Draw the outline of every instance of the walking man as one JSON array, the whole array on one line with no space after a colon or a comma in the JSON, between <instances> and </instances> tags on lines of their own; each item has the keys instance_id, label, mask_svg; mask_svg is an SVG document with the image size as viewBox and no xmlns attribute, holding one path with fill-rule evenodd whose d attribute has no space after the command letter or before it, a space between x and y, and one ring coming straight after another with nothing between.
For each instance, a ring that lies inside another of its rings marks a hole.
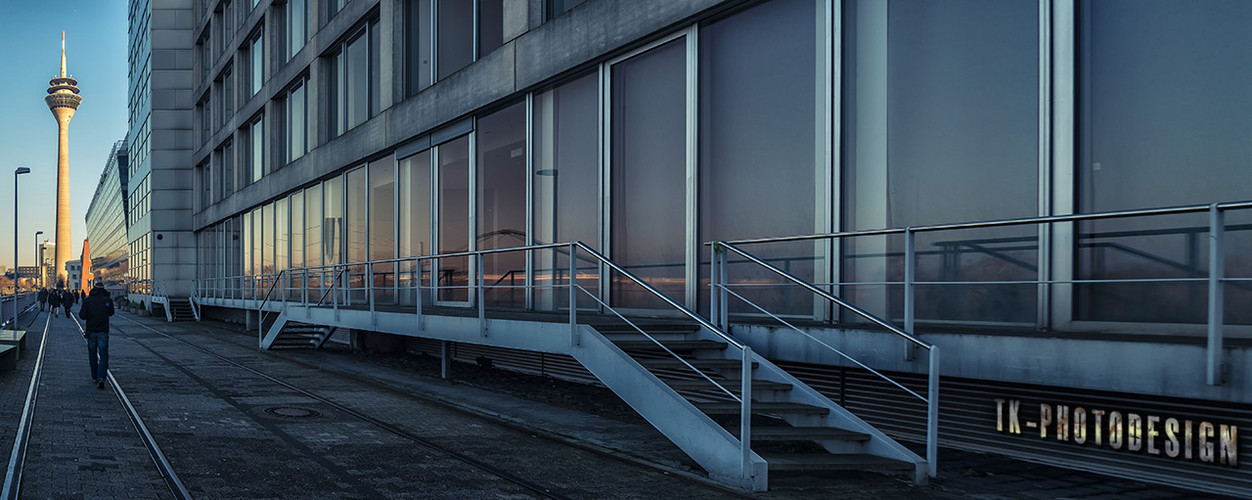
<instances>
[{"instance_id":1,"label":"walking man","mask_svg":"<svg viewBox=\"0 0 1252 500\"><path fill-rule=\"evenodd\" d=\"M48 298L48 290L45 288L41 288L37 295L37 299L39 303L40 307L40 311L43 312L46 303Z\"/></svg>"},{"instance_id":2,"label":"walking man","mask_svg":"<svg viewBox=\"0 0 1252 500\"><path fill-rule=\"evenodd\" d=\"M48 302L50 314L51 316L56 317L60 316L58 312L62 302L61 298L61 294L59 290L52 290L48 295Z\"/></svg>"},{"instance_id":3,"label":"walking man","mask_svg":"<svg viewBox=\"0 0 1252 500\"><path fill-rule=\"evenodd\" d=\"M84 335L87 340L90 368L93 380L99 388L103 390L108 368L109 317L115 313L110 294L98 281L90 292L87 298L83 299L78 315L84 322Z\"/></svg>"}]
</instances>

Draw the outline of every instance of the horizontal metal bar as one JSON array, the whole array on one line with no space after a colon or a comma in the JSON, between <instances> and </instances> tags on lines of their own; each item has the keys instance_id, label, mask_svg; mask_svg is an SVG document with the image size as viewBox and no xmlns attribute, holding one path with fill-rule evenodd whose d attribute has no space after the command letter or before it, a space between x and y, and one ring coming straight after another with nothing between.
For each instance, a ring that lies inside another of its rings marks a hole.
<instances>
[{"instance_id":1,"label":"horizontal metal bar","mask_svg":"<svg viewBox=\"0 0 1252 500\"><path fill-rule=\"evenodd\" d=\"M1148 209L1115 211L1096 213L993 220L988 221L948 224L913 226L906 228L897 228L814 234L783 237L730 240L721 243L739 245L813 240L850 237L902 234L907 230L915 232L924 232L948 230L985 228L1036 224L1066 222L1148 216L1207 212L1212 208L1212 204ZM1218 210L1239 210L1252 208L1252 201L1216 204ZM703 244L710 245L717 242L710 241Z\"/></svg>"}]
</instances>

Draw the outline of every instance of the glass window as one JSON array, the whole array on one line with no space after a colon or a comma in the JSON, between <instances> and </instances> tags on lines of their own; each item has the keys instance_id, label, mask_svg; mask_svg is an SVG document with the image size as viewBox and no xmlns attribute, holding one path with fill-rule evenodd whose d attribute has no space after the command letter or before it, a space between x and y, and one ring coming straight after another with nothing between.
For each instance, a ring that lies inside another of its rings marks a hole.
<instances>
[{"instance_id":1,"label":"glass window","mask_svg":"<svg viewBox=\"0 0 1252 500\"><path fill-rule=\"evenodd\" d=\"M394 158L386 157L369 163L369 215L368 219L369 231L369 260L381 260L395 258L396 229L395 220L395 171L396 167ZM376 292L375 300L379 303L394 303L392 290L396 283L394 273L395 265L391 263L374 265L374 285Z\"/></svg>"},{"instance_id":2,"label":"glass window","mask_svg":"<svg viewBox=\"0 0 1252 500\"><path fill-rule=\"evenodd\" d=\"M318 266L323 265L322 257L323 253L322 247L322 224L323 220L322 205L323 200L321 183L315 185L304 190L304 201L305 209L303 238L304 242L304 252L305 266Z\"/></svg>"},{"instance_id":3,"label":"glass window","mask_svg":"<svg viewBox=\"0 0 1252 500\"><path fill-rule=\"evenodd\" d=\"M306 265L303 258L304 252L304 243L303 238L305 223L304 192L300 191L289 196L290 210L290 264L292 268L299 268Z\"/></svg>"},{"instance_id":4,"label":"glass window","mask_svg":"<svg viewBox=\"0 0 1252 500\"><path fill-rule=\"evenodd\" d=\"M342 175L331 178L324 182L322 237L321 251L325 265L342 264L343 230L344 213L343 206L343 184Z\"/></svg>"},{"instance_id":5,"label":"glass window","mask_svg":"<svg viewBox=\"0 0 1252 500\"><path fill-rule=\"evenodd\" d=\"M438 12L437 51L438 79L443 79L474 61L475 22L474 15L474 2L463 0L437 0Z\"/></svg>"},{"instance_id":6,"label":"glass window","mask_svg":"<svg viewBox=\"0 0 1252 500\"><path fill-rule=\"evenodd\" d=\"M824 82L819 69L825 66L825 27L820 23L819 2L812 0L773 0L704 27L700 34L700 241L744 239L823 232L825 216L825 151L828 135L825 124ZM806 243L752 248L746 249L807 281L814 282L814 263L822 246ZM789 295L780 288L737 290L769 311L812 316L814 307L811 294ZM727 269L736 280L772 281L777 277L752 264ZM701 304L707 304L708 253L701 251ZM736 300L730 304L743 312L758 313L755 308Z\"/></svg>"},{"instance_id":7,"label":"glass window","mask_svg":"<svg viewBox=\"0 0 1252 500\"><path fill-rule=\"evenodd\" d=\"M411 96L430 85L433 80L433 69L432 62L434 42L434 36L433 12L434 0L407 0L406 5L406 45L405 49L406 55L407 95Z\"/></svg>"},{"instance_id":8,"label":"glass window","mask_svg":"<svg viewBox=\"0 0 1252 500\"><path fill-rule=\"evenodd\" d=\"M377 52L376 42L370 40L378 37L377 22L372 22L370 29L363 29L341 47L339 52L334 56L331 79L332 93L335 103L332 109L336 126L336 136L362 123L379 110L379 79L377 75L379 62Z\"/></svg>"},{"instance_id":9,"label":"glass window","mask_svg":"<svg viewBox=\"0 0 1252 500\"><path fill-rule=\"evenodd\" d=\"M301 158L308 151L308 143L307 139L311 125L307 117L307 104L306 83L302 81L289 90L285 102L285 129L284 134L287 140L286 151L288 162Z\"/></svg>"},{"instance_id":10,"label":"glass window","mask_svg":"<svg viewBox=\"0 0 1252 500\"><path fill-rule=\"evenodd\" d=\"M262 222L260 223L261 229L261 239L262 273L267 274L271 274L275 272L275 220L274 216L275 208L274 203L270 203L263 206L261 212Z\"/></svg>"},{"instance_id":11,"label":"glass window","mask_svg":"<svg viewBox=\"0 0 1252 500\"><path fill-rule=\"evenodd\" d=\"M327 3L329 14L328 18L332 17L346 6L350 0L327 0Z\"/></svg>"},{"instance_id":12,"label":"glass window","mask_svg":"<svg viewBox=\"0 0 1252 500\"><path fill-rule=\"evenodd\" d=\"M492 52L525 31L527 27L527 10L528 6L526 0L479 0L479 59Z\"/></svg>"},{"instance_id":13,"label":"glass window","mask_svg":"<svg viewBox=\"0 0 1252 500\"><path fill-rule=\"evenodd\" d=\"M212 202L212 186L213 182L212 173L209 163L207 162L200 167L200 177L199 175L201 187L201 208L207 208Z\"/></svg>"},{"instance_id":14,"label":"glass window","mask_svg":"<svg viewBox=\"0 0 1252 500\"><path fill-rule=\"evenodd\" d=\"M347 197L346 212L347 221L344 227L347 247L346 262L352 263L359 262L364 262L368 260L367 247L367 238L369 226L367 202L368 190L366 169L362 167L353 170L347 173L346 178Z\"/></svg>"},{"instance_id":15,"label":"glass window","mask_svg":"<svg viewBox=\"0 0 1252 500\"><path fill-rule=\"evenodd\" d=\"M1079 116L1076 206L1082 213L1247 200L1249 196L1247 178L1247 159L1252 156L1252 93L1252 68L1240 62L1252 57L1252 37L1246 27L1252 22L1252 4L1240 1L1218 0L1202 3L1174 0L1080 2L1079 11ZM1208 275L1208 215L1101 220L1080 224L1076 252L1076 279L1131 279L1202 278ZM1081 320L1171 323L1202 323L1207 321L1207 284L1202 282L1086 284L1075 286L1074 317ZM1252 232L1245 229L1252 218L1245 212L1231 212L1226 222L1226 276L1252 277ZM1226 323L1252 324L1252 309L1234 306L1252 301L1252 291L1243 283L1226 284Z\"/></svg>"},{"instance_id":16,"label":"glass window","mask_svg":"<svg viewBox=\"0 0 1252 500\"><path fill-rule=\"evenodd\" d=\"M259 30L251 42L249 52L251 64L250 69L250 79L251 83L249 96L254 95L260 91L264 82L265 76L263 31Z\"/></svg>"},{"instance_id":17,"label":"glass window","mask_svg":"<svg viewBox=\"0 0 1252 500\"><path fill-rule=\"evenodd\" d=\"M1039 211L1039 143L1038 3L1030 0L959 0L944 2L894 0L889 3L868 0L847 3L844 19L853 20L844 34L843 143L843 228L852 230L1036 216ZM1037 276L1038 234L1033 226L956 232L931 232L916 237L918 281L1034 280ZM917 320L950 321L970 320L1035 324L1037 286L1031 285L930 285L917 287ZM866 237L845 244L842 281L868 282L903 281L903 237ZM871 312L895 319L903 318L903 288L869 285L845 287L845 293Z\"/></svg>"},{"instance_id":18,"label":"glass window","mask_svg":"<svg viewBox=\"0 0 1252 500\"><path fill-rule=\"evenodd\" d=\"M612 258L620 265L670 297L683 300L685 289L686 218L675 214L686 214L686 38L681 38L614 65L611 74L611 153L612 197L611 226ZM613 305L629 307L661 307L660 301L622 277L614 276L612 290Z\"/></svg>"},{"instance_id":19,"label":"glass window","mask_svg":"<svg viewBox=\"0 0 1252 500\"><path fill-rule=\"evenodd\" d=\"M251 166L251 182L256 182L260 180L265 170L265 152L264 129L264 119L263 116L253 121L250 128Z\"/></svg>"},{"instance_id":20,"label":"glass window","mask_svg":"<svg viewBox=\"0 0 1252 500\"><path fill-rule=\"evenodd\" d=\"M232 6L230 1L223 1L219 10L218 25L220 29L218 39L218 49L219 53L226 52L231 45L231 41L236 27L236 22L232 14Z\"/></svg>"},{"instance_id":21,"label":"glass window","mask_svg":"<svg viewBox=\"0 0 1252 500\"><path fill-rule=\"evenodd\" d=\"M431 150L426 150L403 159L399 163L399 253L398 257L430 255L433 248L431 241ZM423 262L420 267L415 261L404 261L400 263L398 280L399 286L405 292L399 296L403 304L414 304L417 296L416 291L418 284L430 286L429 276L430 262Z\"/></svg>"},{"instance_id":22,"label":"glass window","mask_svg":"<svg viewBox=\"0 0 1252 500\"><path fill-rule=\"evenodd\" d=\"M230 65L222 73L223 92L222 93L223 102L221 107L223 111L221 126L225 126L235 110L233 105L234 95L233 76Z\"/></svg>"},{"instance_id":23,"label":"glass window","mask_svg":"<svg viewBox=\"0 0 1252 500\"><path fill-rule=\"evenodd\" d=\"M470 251L469 202L469 140L467 135L441 145L437 148L438 166L438 253L452 253ZM438 275L439 299L446 301L468 301L469 268L468 258L439 259L437 263Z\"/></svg>"},{"instance_id":24,"label":"glass window","mask_svg":"<svg viewBox=\"0 0 1252 500\"><path fill-rule=\"evenodd\" d=\"M274 261L275 272L289 268L288 256L289 242L288 200L285 198L277 200L274 204Z\"/></svg>"},{"instance_id":25,"label":"glass window","mask_svg":"<svg viewBox=\"0 0 1252 500\"><path fill-rule=\"evenodd\" d=\"M287 49L286 59L290 59L303 48L307 39L307 19L308 15L307 0L288 0L286 5Z\"/></svg>"},{"instance_id":26,"label":"glass window","mask_svg":"<svg viewBox=\"0 0 1252 500\"><path fill-rule=\"evenodd\" d=\"M599 248L600 228L599 131L598 74L592 74L551 90L536 95L533 101L534 111L533 142L534 230L533 241L537 244L580 241L592 248ZM536 252L535 273L535 305L542 310L551 310L556 306L568 306L568 297L560 290L541 287L565 284L560 276L568 276L568 257L558 251ZM595 307L595 302L589 297L582 297L584 307ZM599 287L592 283L580 283L591 291ZM596 275L595 269L588 269L587 275Z\"/></svg>"},{"instance_id":27,"label":"glass window","mask_svg":"<svg viewBox=\"0 0 1252 500\"><path fill-rule=\"evenodd\" d=\"M477 122L476 150L477 156L477 249L493 249L526 246L526 180L526 113L525 102L519 102L493 114L480 117ZM483 256L485 285L497 288L486 291L486 300L489 305L508 307L525 307L525 253L511 252Z\"/></svg>"},{"instance_id":28,"label":"glass window","mask_svg":"<svg viewBox=\"0 0 1252 500\"><path fill-rule=\"evenodd\" d=\"M233 193L235 182L234 155L232 144L231 142L226 142L221 151L221 155L222 175L221 173L223 198Z\"/></svg>"}]
</instances>

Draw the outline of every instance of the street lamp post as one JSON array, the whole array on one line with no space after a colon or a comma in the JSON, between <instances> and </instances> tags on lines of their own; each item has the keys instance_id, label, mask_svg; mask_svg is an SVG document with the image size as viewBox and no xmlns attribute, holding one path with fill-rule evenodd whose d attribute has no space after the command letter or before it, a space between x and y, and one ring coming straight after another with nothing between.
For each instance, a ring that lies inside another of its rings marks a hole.
<instances>
[{"instance_id":1,"label":"street lamp post","mask_svg":"<svg viewBox=\"0 0 1252 500\"><path fill-rule=\"evenodd\" d=\"M37 275L33 283L33 288L38 288L39 282L38 277L38 273L41 267L40 262L38 239L39 235L43 234L43 231L37 231L34 236L34 246L33 259L35 259Z\"/></svg>"},{"instance_id":2,"label":"street lamp post","mask_svg":"<svg viewBox=\"0 0 1252 500\"><path fill-rule=\"evenodd\" d=\"M18 301L16 281L17 272L18 236L18 175L30 173L30 167L19 167L15 170L14 197L14 203L15 207L14 214L14 260L15 258L14 273L13 306L12 329L16 330L16 322L18 315Z\"/></svg>"}]
</instances>

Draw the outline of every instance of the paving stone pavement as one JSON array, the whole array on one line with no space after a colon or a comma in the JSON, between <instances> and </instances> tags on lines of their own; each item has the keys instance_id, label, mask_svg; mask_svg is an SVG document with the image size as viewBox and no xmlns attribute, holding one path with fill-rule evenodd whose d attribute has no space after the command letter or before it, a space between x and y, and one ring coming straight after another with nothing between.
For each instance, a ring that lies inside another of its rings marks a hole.
<instances>
[{"instance_id":1,"label":"paving stone pavement","mask_svg":"<svg viewBox=\"0 0 1252 500\"><path fill-rule=\"evenodd\" d=\"M43 356L43 366L30 434L21 486L22 497L31 498L169 498L170 493L119 400L110 388L100 389L92 382L86 352L86 345L76 323L63 315L47 320L46 312L35 325L46 321L48 326ZM28 351L35 357L38 347L29 343Z\"/></svg>"},{"instance_id":2,"label":"paving stone pavement","mask_svg":"<svg viewBox=\"0 0 1252 500\"><path fill-rule=\"evenodd\" d=\"M689 460L650 426L617 420L378 364L369 358L333 351L257 351L255 335L226 324L174 323L120 313L114 319L110 346L112 371L194 498L536 498L535 494L427 446L356 417L354 412L383 422L421 440L502 469L569 498L729 498L749 496L690 478ZM69 320L53 318L41 395L59 418L38 424L31 451L45 472L29 480L24 495L33 498L167 498L171 496L114 396L89 385L82 341ZM852 472L835 477L800 474L773 478L771 491L752 496L771 499L816 498L1198 498L1192 492L1035 465L994 456L943 450L947 466L929 486L913 486L904 477ZM0 377L0 417L16 423L40 334L32 328L32 348L16 370ZM192 347L197 346L316 394L314 398ZM5 426L0 437L12 443L12 426ZM604 456L604 452L626 456L634 463ZM140 326L147 325L171 336L162 335Z\"/></svg>"}]
</instances>

